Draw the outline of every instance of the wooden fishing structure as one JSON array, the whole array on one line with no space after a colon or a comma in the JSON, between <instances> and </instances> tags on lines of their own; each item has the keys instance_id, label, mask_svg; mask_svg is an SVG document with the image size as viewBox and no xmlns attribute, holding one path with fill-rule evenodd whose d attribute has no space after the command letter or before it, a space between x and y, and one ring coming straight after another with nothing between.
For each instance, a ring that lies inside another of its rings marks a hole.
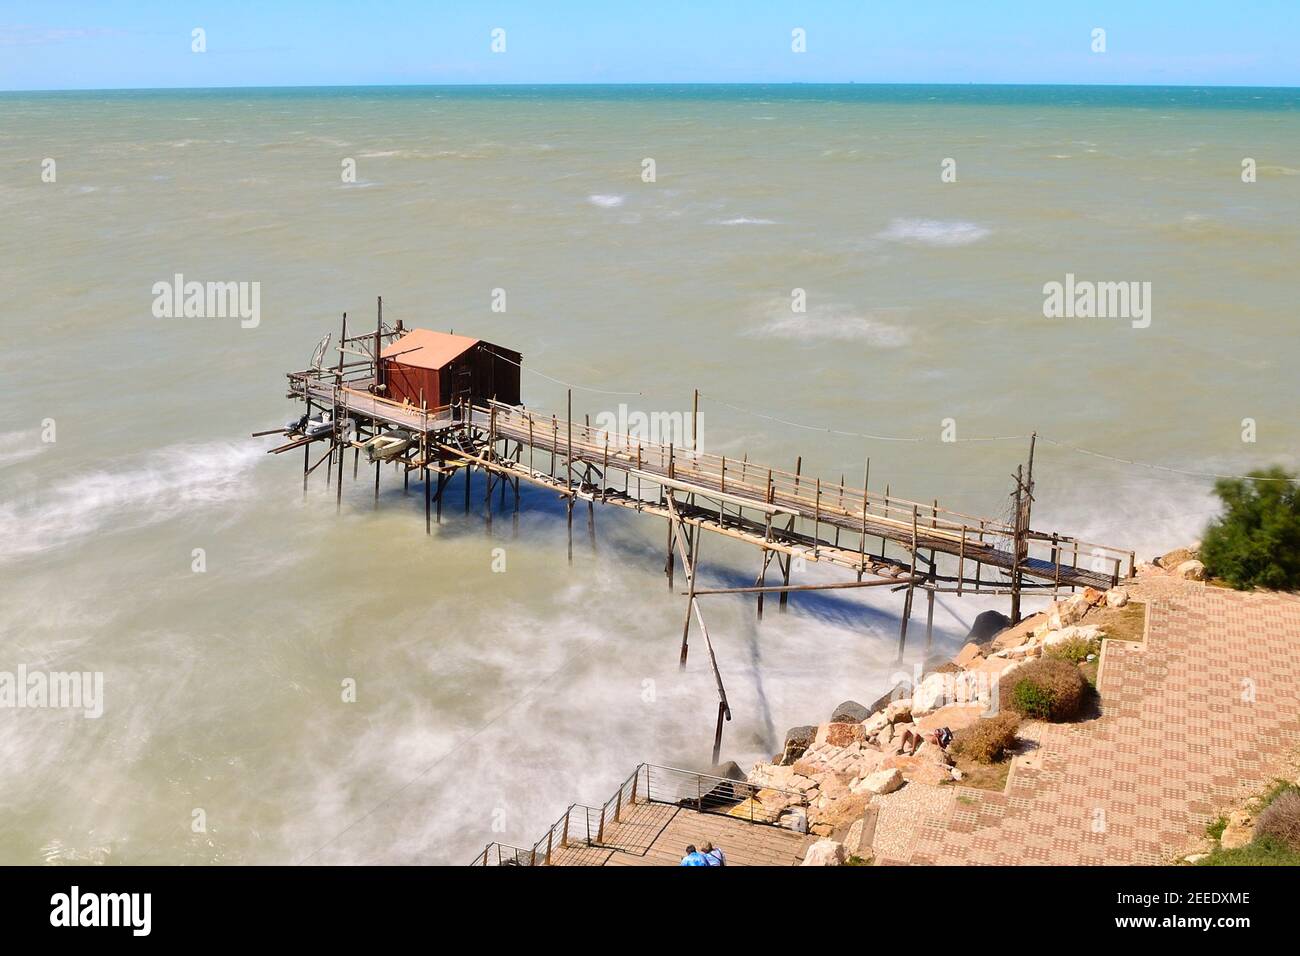
<instances>
[{"instance_id":1,"label":"wooden fishing structure","mask_svg":"<svg viewBox=\"0 0 1300 956\"><path fill-rule=\"evenodd\" d=\"M712 759L719 759L723 728L732 713L701 603L705 596L752 593L761 620L766 597L775 597L782 612L796 592L882 587L904 594L898 654L903 655L916 591L926 594L926 650L932 639L935 595L1009 595L1012 621L1019 621L1022 595L1085 588L1107 589L1134 573L1134 552L1032 528L1034 440L1026 464L1016 469L1008 519L977 516L870 489L870 458L865 461L862 488L803 474L801 457L791 471L698 450L694 433L682 445L607 431L573 417L571 389L564 417L532 411L518 404L519 353L467 338L385 325L380 298L374 331L348 336L346 313L334 365L324 364L329 335L322 340L308 369L288 373L288 397L305 402L307 414L286 428L254 433L289 437L270 454L303 448L303 486L323 463L335 480L336 508L341 508L346 453L351 447L355 480L363 450L374 465L375 508L379 502L381 467L390 462L400 470L405 489L413 476L422 487L426 533L440 520L453 477L462 476L465 513L471 509L471 473L483 474L483 512L491 526L494 493L499 493L498 511L504 511L508 492L517 517L522 483L558 494L566 505L569 562L573 558L573 509L585 503L593 542L597 503L664 520L666 528L665 573L671 590L678 561L685 575L685 609L678 660L686 667L693 622L704 643L719 695ZM708 588L699 583L702 540L707 533L751 545L760 553L753 586ZM852 580L790 584L795 562L825 563L853 573ZM437 395L411 394L420 376L398 368L418 351L437 372ZM401 401L392 396L399 375L404 383ZM691 421L698 421L698 390Z\"/></svg>"}]
</instances>

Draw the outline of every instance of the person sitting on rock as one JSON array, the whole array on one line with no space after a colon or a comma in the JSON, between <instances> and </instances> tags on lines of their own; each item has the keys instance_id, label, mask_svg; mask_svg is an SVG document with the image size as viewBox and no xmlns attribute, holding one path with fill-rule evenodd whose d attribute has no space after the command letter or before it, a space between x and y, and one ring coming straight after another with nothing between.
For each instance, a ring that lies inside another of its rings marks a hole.
<instances>
[{"instance_id":1,"label":"person sitting on rock","mask_svg":"<svg viewBox=\"0 0 1300 956\"><path fill-rule=\"evenodd\" d=\"M902 737L900 752L905 755L914 755L919 748L922 742L930 742L943 751L952 741L952 732L947 726L936 728L923 734L910 729L905 730Z\"/></svg>"},{"instance_id":2,"label":"person sitting on rock","mask_svg":"<svg viewBox=\"0 0 1300 956\"><path fill-rule=\"evenodd\" d=\"M693 845L687 845L686 850L686 854L681 861L680 866L707 866L711 865L703 854Z\"/></svg>"},{"instance_id":3,"label":"person sitting on rock","mask_svg":"<svg viewBox=\"0 0 1300 956\"><path fill-rule=\"evenodd\" d=\"M715 847L711 842L707 842L702 845L701 852L705 858L709 866L726 866L726 861L725 852L719 847Z\"/></svg>"}]
</instances>

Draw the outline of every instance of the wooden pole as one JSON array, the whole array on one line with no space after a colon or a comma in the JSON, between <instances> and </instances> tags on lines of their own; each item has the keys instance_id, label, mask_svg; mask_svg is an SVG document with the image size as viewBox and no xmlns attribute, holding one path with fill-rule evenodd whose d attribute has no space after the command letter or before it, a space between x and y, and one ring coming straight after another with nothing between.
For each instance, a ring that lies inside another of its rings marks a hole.
<instances>
[{"instance_id":1,"label":"wooden pole","mask_svg":"<svg viewBox=\"0 0 1300 956\"><path fill-rule=\"evenodd\" d=\"M691 445L692 450L698 453L699 449L698 438L699 393L698 387L694 392L691 431L692 444Z\"/></svg>"},{"instance_id":2,"label":"wooden pole","mask_svg":"<svg viewBox=\"0 0 1300 956\"><path fill-rule=\"evenodd\" d=\"M382 325L382 296L378 296L377 301L377 318L374 345L374 354L373 358L374 372L373 390L376 395L381 395L384 391L382 387L380 358Z\"/></svg>"},{"instance_id":3,"label":"wooden pole","mask_svg":"<svg viewBox=\"0 0 1300 956\"><path fill-rule=\"evenodd\" d=\"M423 473L424 511L426 527L426 534L431 534L431 496L429 463L428 418L427 401L421 396L422 414L422 427L420 451Z\"/></svg>"},{"instance_id":4,"label":"wooden pole","mask_svg":"<svg viewBox=\"0 0 1300 956\"><path fill-rule=\"evenodd\" d=\"M1021 586L1020 563L1023 479L1023 466L1018 466L1016 478L1016 485L1014 505L1013 552L1010 619L1013 625L1020 622Z\"/></svg>"},{"instance_id":5,"label":"wooden pole","mask_svg":"<svg viewBox=\"0 0 1300 956\"><path fill-rule=\"evenodd\" d=\"M681 669L685 669L688 651L688 638L696 591L700 545L702 541L702 536L691 535L687 537L686 552L684 559L685 569L688 576L688 598L685 617L679 665Z\"/></svg>"},{"instance_id":6,"label":"wooden pole","mask_svg":"<svg viewBox=\"0 0 1300 956\"><path fill-rule=\"evenodd\" d=\"M918 512L917 507L913 505L912 514L911 563L909 581L904 604L904 610L900 627L900 636L898 652L898 661L903 659L905 648L906 636L913 603L916 573L917 551L917 524Z\"/></svg>"},{"instance_id":7,"label":"wooden pole","mask_svg":"<svg viewBox=\"0 0 1300 956\"><path fill-rule=\"evenodd\" d=\"M572 389L567 389L567 413L566 418L567 436L566 443L567 447L566 454L567 458L566 465L566 508L568 541L567 545L568 563L572 566L573 558L573 510L574 504L572 491L573 475L572 440Z\"/></svg>"},{"instance_id":8,"label":"wooden pole","mask_svg":"<svg viewBox=\"0 0 1300 956\"><path fill-rule=\"evenodd\" d=\"M789 587L792 562L792 556L787 554L782 560L782 556L778 555L778 563L783 573L783 584ZM797 456L794 476L794 493L797 499L801 472L802 456ZM783 590L780 594L778 601L778 607L779 613L784 613L787 609L789 598L789 590ZM793 531L795 526L795 517L792 514L787 531Z\"/></svg>"}]
</instances>

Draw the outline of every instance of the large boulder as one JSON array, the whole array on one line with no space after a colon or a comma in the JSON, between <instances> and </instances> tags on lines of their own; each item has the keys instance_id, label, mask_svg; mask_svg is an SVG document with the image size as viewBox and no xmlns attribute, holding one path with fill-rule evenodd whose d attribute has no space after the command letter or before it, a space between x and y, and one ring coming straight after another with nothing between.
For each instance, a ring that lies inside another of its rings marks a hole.
<instances>
[{"instance_id":1,"label":"large boulder","mask_svg":"<svg viewBox=\"0 0 1300 956\"><path fill-rule=\"evenodd\" d=\"M843 864L845 857L844 847L841 843L828 839L820 839L809 847L801 864L803 866L837 866Z\"/></svg>"},{"instance_id":2,"label":"large boulder","mask_svg":"<svg viewBox=\"0 0 1300 956\"><path fill-rule=\"evenodd\" d=\"M1109 590L1105 593L1105 602L1107 607L1112 608L1122 608L1128 603L1129 599L1128 591L1122 587L1116 587Z\"/></svg>"},{"instance_id":3,"label":"large boulder","mask_svg":"<svg viewBox=\"0 0 1300 956\"><path fill-rule=\"evenodd\" d=\"M1177 565L1174 572L1177 577L1187 580L1198 581L1203 581L1207 578L1204 564L1200 561L1195 559L1189 559Z\"/></svg>"},{"instance_id":4,"label":"large boulder","mask_svg":"<svg viewBox=\"0 0 1300 956\"><path fill-rule=\"evenodd\" d=\"M960 667L965 668L976 659L981 656L981 650L979 645L974 643L967 643L953 659L953 663Z\"/></svg>"},{"instance_id":5,"label":"large boulder","mask_svg":"<svg viewBox=\"0 0 1300 956\"><path fill-rule=\"evenodd\" d=\"M892 767L870 773L851 785L850 790L856 794L866 794L881 795L891 793L903 787L904 779L902 773L898 768Z\"/></svg>"},{"instance_id":6,"label":"large boulder","mask_svg":"<svg viewBox=\"0 0 1300 956\"><path fill-rule=\"evenodd\" d=\"M831 722L861 723L871 715L871 711L856 701L846 700L836 707L831 718Z\"/></svg>"},{"instance_id":7,"label":"large boulder","mask_svg":"<svg viewBox=\"0 0 1300 956\"><path fill-rule=\"evenodd\" d=\"M895 701L885 708L884 715L889 724L894 724L911 719L912 707L912 700L909 698Z\"/></svg>"},{"instance_id":8,"label":"large boulder","mask_svg":"<svg viewBox=\"0 0 1300 956\"><path fill-rule=\"evenodd\" d=\"M861 723L851 722L833 722L821 725L818 729L815 742L819 744L826 743L833 747L845 747L852 743L864 741L866 737L866 731Z\"/></svg>"},{"instance_id":9,"label":"large boulder","mask_svg":"<svg viewBox=\"0 0 1300 956\"><path fill-rule=\"evenodd\" d=\"M1181 564L1198 557L1198 549L1186 548L1178 548L1153 559L1153 564L1166 570L1174 570Z\"/></svg>"},{"instance_id":10,"label":"large boulder","mask_svg":"<svg viewBox=\"0 0 1300 956\"><path fill-rule=\"evenodd\" d=\"M873 713L883 709L892 702L910 697L912 688L910 681L899 681L889 691L874 702L868 709Z\"/></svg>"},{"instance_id":11,"label":"large boulder","mask_svg":"<svg viewBox=\"0 0 1300 956\"><path fill-rule=\"evenodd\" d=\"M975 619L966 638L969 643L981 644L990 640L1003 630L1011 626L1012 622L1007 616L993 610L988 610L979 614Z\"/></svg>"},{"instance_id":12,"label":"large boulder","mask_svg":"<svg viewBox=\"0 0 1300 956\"><path fill-rule=\"evenodd\" d=\"M952 682L948 676L943 674L930 674L915 688L912 698L911 716L915 717L923 715L941 707L946 703Z\"/></svg>"},{"instance_id":13,"label":"large boulder","mask_svg":"<svg viewBox=\"0 0 1300 956\"><path fill-rule=\"evenodd\" d=\"M814 742L817 734L818 728L812 725L804 725L792 728L787 731L783 751L777 762L779 765L786 766L794 764Z\"/></svg>"}]
</instances>

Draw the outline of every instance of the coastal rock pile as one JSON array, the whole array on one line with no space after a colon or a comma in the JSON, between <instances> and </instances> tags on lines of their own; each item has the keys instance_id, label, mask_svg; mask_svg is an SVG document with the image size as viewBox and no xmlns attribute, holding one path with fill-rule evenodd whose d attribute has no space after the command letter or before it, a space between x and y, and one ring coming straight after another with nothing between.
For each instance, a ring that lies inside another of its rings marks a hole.
<instances>
[{"instance_id":1,"label":"coastal rock pile","mask_svg":"<svg viewBox=\"0 0 1300 956\"><path fill-rule=\"evenodd\" d=\"M956 731L974 724L997 700L997 682L1029 660L1042 656L1045 648L1077 639L1088 640L1102 636L1101 627L1084 622L1093 607L1122 608L1130 598L1122 586L1104 592L1091 589L1072 595L1014 626L995 611L979 615L970 640L953 659L929 670L914 687L902 681L868 708L850 700L839 704L825 723L792 728L787 734L783 751L770 762L757 764L747 776L748 782L760 788L754 798L784 826L824 838L811 847L803 865L836 865L843 862L843 841L860 827L872 800L910 784L935 785L962 779L947 753L927 740L914 753L904 753L904 741L944 726Z\"/></svg>"},{"instance_id":2,"label":"coastal rock pile","mask_svg":"<svg viewBox=\"0 0 1300 956\"><path fill-rule=\"evenodd\" d=\"M1199 559L1200 542L1196 542L1191 547L1175 549L1138 566L1138 572L1145 574L1160 574L1197 582L1206 580L1206 570L1204 565Z\"/></svg>"}]
</instances>

